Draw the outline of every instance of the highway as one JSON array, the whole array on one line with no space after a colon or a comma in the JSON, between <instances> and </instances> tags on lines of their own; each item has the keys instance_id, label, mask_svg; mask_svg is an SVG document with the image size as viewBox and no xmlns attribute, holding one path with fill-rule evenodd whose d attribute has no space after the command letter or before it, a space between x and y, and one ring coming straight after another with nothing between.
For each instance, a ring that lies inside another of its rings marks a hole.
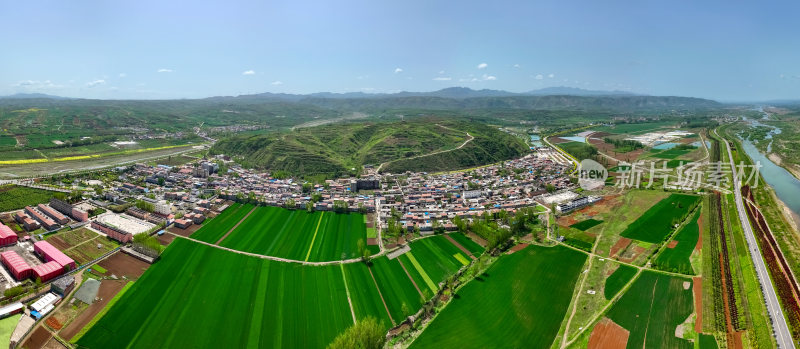
<instances>
[{"instance_id":1,"label":"highway","mask_svg":"<svg viewBox=\"0 0 800 349\"><path fill-rule=\"evenodd\" d=\"M741 184L736 173L736 166L733 159L729 143L725 140L725 144L727 149L732 172L736 205L738 214L746 239L749 249L749 253L755 267L756 271L765 299L767 308L773 327L774 334L779 348L795 348L795 346L786 320L781 309L779 300L769 274L747 216L740 189Z\"/></svg>"}]
</instances>

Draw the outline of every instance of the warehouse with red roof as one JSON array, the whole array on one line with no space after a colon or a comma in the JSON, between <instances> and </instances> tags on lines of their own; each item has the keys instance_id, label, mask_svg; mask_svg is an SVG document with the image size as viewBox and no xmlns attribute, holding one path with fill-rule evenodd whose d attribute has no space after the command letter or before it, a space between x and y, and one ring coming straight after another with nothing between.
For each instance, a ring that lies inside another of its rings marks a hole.
<instances>
[{"instance_id":1,"label":"warehouse with red roof","mask_svg":"<svg viewBox=\"0 0 800 349\"><path fill-rule=\"evenodd\" d=\"M62 274L64 269L59 263L54 261L49 262L33 267L33 272L34 276L42 282L46 282Z\"/></svg>"},{"instance_id":2,"label":"warehouse with red roof","mask_svg":"<svg viewBox=\"0 0 800 349\"><path fill-rule=\"evenodd\" d=\"M9 270L17 280L22 280L28 278L32 275L33 271L27 262L14 251L7 251L0 254L0 259L2 262Z\"/></svg>"},{"instance_id":3,"label":"warehouse with red roof","mask_svg":"<svg viewBox=\"0 0 800 349\"><path fill-rule=\"evenodd\" d=\"M62 270L65 269L72 270L76 268L76 262L46 241L39 241L34 243L34 251L39 255L47 262L53 261L59 264Z\"/></svg>"},{"instance_id":4,"label":"warehouse with red roof","mask_svg":"<svg viewBox=\"0 0 800 349\"><path fill-rule=\"evenodd\" d=\"M16 243L18 238L16 233L9 227L1 223L0 224L0 246L4 246L11 245Z\"/></svg>"}]
</instances>

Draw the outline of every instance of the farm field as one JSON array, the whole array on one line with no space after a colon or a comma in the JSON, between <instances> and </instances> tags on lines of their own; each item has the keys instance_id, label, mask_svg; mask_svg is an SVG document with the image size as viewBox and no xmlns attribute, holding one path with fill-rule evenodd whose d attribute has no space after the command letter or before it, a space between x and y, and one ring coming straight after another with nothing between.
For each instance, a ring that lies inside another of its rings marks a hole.
<instances>
[{"instance_id":1,"label":"farm field","mask_svg":"<svg viewBox=\"0 0 800 349\"><path fill-rule=\"evenodd\" d=\"M400 257L407 269L410 268L414 263L411 259L415 261L423 268L424 274L428 275L436 286L443 281L450 275L459 270L464 265L454 256L458 254L463 256L463 252L449 242L444 236L439 235L417 240L410 243L411 251L405 254Z\"/></svg>"},{"instance_id":2,"label":"farm field","mask_svg":"<svg viewBox=\"0 0 800 349\"><path fill-rule=\"evenodd\" d=\"M153 265L77 343L80 347L93 348L117 347L121 342L136 348L171 347L216 348L222 343L229 347L290 347L323 348L340 332L352 324L341 267L337 265L314 267L270 261L238 254L177 238L167 249L159 262Z\"/></svg>"},{"instance_id":3,"label":"farm field","mask_svg":"<svg viewBox=\"0 0 800 349\"><path fill-rule=\"evenodd\" d=\"M687 274L694 275L695 273L691 263L690 258L695 249L699 238L700 230L698 222L700 211L699 209L690 220L675 236L673 240L678 242L673 248L665 247L656 259L653 264L657 268L662 270Z\"/></svg>"},{"instance_id":4,"label":"farm field","mask_svg":"<svg viewBox=\"0 0 800 349\"><path fill-rule=\"evenodd\" d=\"M371 316L377 319L387 328L392 327L393 322L387 311L375 282L370 274L369 268L363 263L351 263L340 265L347 283L356 318L361 319Z\"/></svg>"},{"instance_id":5,"label":"farm field","mask_svg":"<svg viewBox=\"0 0 800 349\"><path fill-rule=\"evenodd\" d=\"M597 131L603 131L611 133L620 134L635 134L642 133L651 132L663 127L675 125L675 122L671 122L667 121L667 122L634 123L623 124L619 124L612 127L606 126L602 126L595 129Z\"/></svg>"},{"instance_id":6,"label":"farm field","mask_svg":"<svg viewBox=\"0 0 800 349\"><path fill-rule=\"evenodd\" d=\"M49 202L55 192L39 189L13 185L2 185L0 188L0 212L2 212L24 208L26 206Z\"/></svg>"},{"instance_id":7,"label":"farm field","mask_svg":"<svg viewBox=\"0 0 800 349\"><path fill-rule=\"evenodd\" d=\"M291 210L275 207L259 207L228 236L219 245L247 252L305 261L328 261L358 258L358 241L363 240L366 244L366 229L362 214L338 214L331 212L318 212L309 213L303 210Z\"/></svg>"},{"instance_id":8,"label":"farm field","mask_svg":"<svg viewBox=\"0 0 800 349\"><path fill-rule=\"evenodd\" d=\"M447 234L462 246L471 252L476 257L483 253L485 250L482 246L465 235L459 232Z\"/></svg>"},{"instance_id":9,"label":"farm field","mask_svg":"<svg viewBox=\"0 0 800 349\"><path fill-rule=\"evenodd\" d=\"M570 303L577 278L587 258L584 254L562 246L549 248L533 245L510 255L504 255L489 268L484 275L461 288L451 302L410 346L414 348L528 347L533 348L549 347L553 341Z\"/></svg>"},{"instance_id":10,"label":"farm field","mask_svg":"<svg viewBox=\"0 0 800 349\"><path fill-rule=\"evenodd\" d=\"M678 223L701 199L697 196L681 194L670 194L668 198L663 199L649 209L639 218L631 224L619 235L629 238L651 243L660 243L669 233L672 229L673 225Z\"/></svg>"},{"instance_id":11,"label":"farm field","mask_svg":"<svg viewBox=\"0 0 800 349\"><path fill-rule=\"evenodd\" d=\"M410 279L397 259L391 260L385 257L381 257L373 260L372 266L370 267L383 297L386 302L392 318L398 323L417 311L421 306L423 302L423 296L419 293Z\"/></svg>"},{"instance_id":12,"label":"farm field","mask_svg":"<svg viewBox=\"0 0 800 349\"><path fill-rule=\"evenodd\" d=\"M603 221L594 219L588 219L571 225L570 227L576 229L583 231L585 231L589 229L602 223L603 223Z\"/></svg>"},{"instance_id":13,"label":"farm field","mask_svg":"<svg viewBox=\"0 0 800 349\"><path fill-rule=\"evenodd\" d=\"M191 235L192 238L214 244L221 238L243 218L247 215L253 207L251 204L243 205L239 203L235 203L231 205L217 216L204 223L198 230Z\"/></svg>"},{"instance_id":14,"label":"farm field","mask_svg":"<svg viewBox=\"0 0 800 349\"><path fill-rule=\"evenodd\" d=\"M68 230L54 234L45 237L45 240L49 242L68 256L74 260L77 264L82 265L93 260L118 247L120 244L113 240L98 234L86 228L82 227L74 230Z\"/></svg>"},{"instance_id":15,"label":"farm field","mask_svg":"<svg viewBox=\"0 0 800 349\"><path fill-rule=\"evenodd\" d=\"M626 348L692 348L693 344L689 341L675 336L677 326L683 323L693 312L693 298L690 279L680 278L645 270L629 289L609 311L606 316L630 332Z\"/></svg>"},{"instance_id":16,"label":"farm field","mask_svg":"<svg viewBox=\"0 0 800 349\"><path fill-rule=\"evenodd\" d=\"M604 297L608 300L612 299L630 280L636 273L637 269L627 265L622 264L606 279L604 287Z\"/></svg>"}]
</instances>

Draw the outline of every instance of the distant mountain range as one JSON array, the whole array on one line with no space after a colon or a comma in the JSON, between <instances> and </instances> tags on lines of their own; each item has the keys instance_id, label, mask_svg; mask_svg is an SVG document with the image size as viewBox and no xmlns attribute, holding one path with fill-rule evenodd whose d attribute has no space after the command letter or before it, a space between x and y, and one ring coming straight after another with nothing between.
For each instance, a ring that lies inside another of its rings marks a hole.
<instances>
[{"instance_id":1,"label":"distant mountain range","mask_svg":"<svg viewBox=\"0 0 800 349\"><path fill-rule=\"evenodd\" d=\"M342 93L322 92L307 94L264 93L235 96L225 96L211 97L207 99L229 99L233 98L244 99L277 99L287 101L297 101L309 98L342 99L366 99L389 98L418 97L434 97L456 99L491 97L545 96L552 95L577 96L636 96L637 94L621 91L611 91L591 90L569 87L551 87L518 93L501 90L484 89L476 90L465 87L451 87L435 91L427 92L411 92L405 91L394 93L372 93L356 92Z\"/></svg>"},{"instance_id":2,"label":"distant mountain range","mask_svg":"<svg viewBox=\"0 0 800 349\"><path fill-rule=\"evenodd\" d=\"M61 100L72 99L72 98L58 96L39 93L19 93L11 95L5 96L0 96L0 99L57 99Z\"/></svg>"},{"instance_id":3,"label":"distant mountain range","mask_svg":"<svg viewBox=\"0 0 800 349\"><path fill-rule=\"evenodd\" d=\"M621 91L603 91L566 87L551 87L520 93L489 89L475 90L465 87L451 87L431 92L365 93L361 92L341 93L324 92L308 94L264 93L235 96L221 96L197 99L163 100L157 101L73 99L43 94L18 94L0 98L0 103L19 105L35 103L42 104L109 105L131 104L152 105L188 105L206 109L212 105L283 105L287 108L322 108L326 110L351 111L374 111L396 109L458 110L470 109L474 110L495 109L538 110L600 110L626 112L648 109L668 110L681 109L704 109L721 107L721 103L705 99L688 97L639 95Z\"/></svg>"}]
</instances>

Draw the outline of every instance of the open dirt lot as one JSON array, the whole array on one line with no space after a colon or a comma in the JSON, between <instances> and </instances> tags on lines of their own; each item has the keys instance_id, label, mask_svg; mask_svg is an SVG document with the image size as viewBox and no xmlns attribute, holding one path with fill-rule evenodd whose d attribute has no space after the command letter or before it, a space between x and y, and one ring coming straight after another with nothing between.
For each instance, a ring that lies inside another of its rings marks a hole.
<instances>
[{"instance_id":1,"label":"open dirt lot","mask_svg":"<svg viewBox=\"0 0 800 349\"><path fill-rule=\"evenodd\" d=\"M185 229L178 228L174 226L168 228L168 231L181 236L188 237L192 234L199 229L200 229L201 225L193 224L193 225Z\"/></svg>"},{"instance_id":2,"label":"open dirt lot","mask_svg":"<svg viewBox=\"0 0 800 349\"><path fill-rule=\"evenodd\" d=\"M150 265L147 263L121 252L118 252L98 263L99 265L107 270L105 275L109 276L113 274L119 277L125 276L129 279L138 279Z\"/></svg>"},{"instance_id":3,"label":"open dirt lot","mask_svg":"<svg viewBox=\"0 0 800 349\"><path fill-rule=\"evenodd\" d=\"M610 349L625 348L626 346L630 332L607 318L603 318L594 328L590 336L588 344L588 349Z\"/></svg>"},{"instance_id":4,"label":"open dirt lot","mask_svg":"<svg viewBox=\"0 0 800 349\"><path fill-rule=\"evenodd\" d=\"M102 280L97 297L101 300L96 301L80 314L67 326L62 330L59 333L62 338L69 340L73 337L101 311L108 303L125 285L128 282L124 280Z\"/></svg>"},{"instance_id":5,"label":"open dirt lot","mask_svg":"<svg viewBox=\"0 0 800 349\"><path fill-rule=\"evenodd\" d=\"M52 338L52 334L47 329L42 326L38 326L40 327L36 328L21 347L26 348L32 349L36 349L43 348L48 341Z\"/></svg>"}]
</instances>

